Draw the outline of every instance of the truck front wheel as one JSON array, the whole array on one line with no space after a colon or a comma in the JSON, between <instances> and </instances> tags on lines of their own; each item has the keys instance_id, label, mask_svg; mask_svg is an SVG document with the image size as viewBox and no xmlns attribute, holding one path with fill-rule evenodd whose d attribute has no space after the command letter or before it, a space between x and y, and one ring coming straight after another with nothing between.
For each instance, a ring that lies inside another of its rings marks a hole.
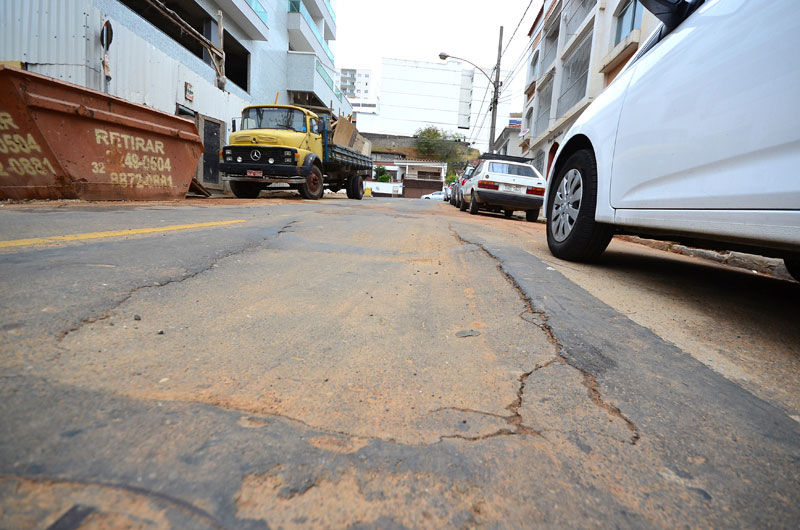
<instances>
[{"instance_id":1,"label":"truck front wheel","mask_svg":"<svg viewBox=\"0 0 800 530\"><path fill-rule=\"evenodd\" d=\"M348 178L347 187L347 194L348 198L358 200L362 200L364 191L363 178L359 175L353 175Z\"/></svg>"},{"instance_id":2,"label":"truck front wheel","mask_svg":"<svg viewBox=\"0 0 800 530\"><path fill-rule=\"evenodd\" d=\"M262 188L258 183L248 182L241 182L231 181L230 186L232 193L238 198L257 198Z\"/></svg>"},{"instance_id":3,"label":"truck front wheel","mask_svg":"<svg viewBox=\"0 0 800 530\"><path fill-rule=\"evenodd\" d=\"M300 185L299 190L302 197L306 199L316 200L322 197L324 191L323 180L323 175L321 170L317 166L313 166L311 173L303 184Z\"/></svg>"}]
</instances>

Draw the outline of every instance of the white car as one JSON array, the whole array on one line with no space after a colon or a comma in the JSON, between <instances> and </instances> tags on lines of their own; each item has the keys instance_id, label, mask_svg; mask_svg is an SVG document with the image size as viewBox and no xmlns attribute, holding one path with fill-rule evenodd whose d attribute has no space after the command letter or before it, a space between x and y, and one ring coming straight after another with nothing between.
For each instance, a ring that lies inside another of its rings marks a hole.
<instances>
[{"instance_id":1,"label":"white car","mask_svg":"<svg viewBox=\"0 0 800 530\"><path fill-rule=\"evenodd\" d=\"M800 51L800 11L797 0L714 0L687 2L683 0L639 0L665 23L641 48L611 85L589 106L566 135L557 152L549 174L546 207L548 245L555 257L585 262L602 254L615 232L682 242L693 246L749 252L783 258L790 273L800 280Z\"/></svg>"},{"instance_id":2,"label":"white car","mask_svg":"<svg viewBox=\"0 0 800 530\"><path fill-rule=\"evenodd\" d=\"M546 183L543 177L526 159L504 155L484 154L482 160L461 188L462 197L461 211L469 209L469 213L475 215L482 209L498 212L502 210L506 217L512 217L514 210L525 210L527 221L535 222L538 218L543 201Z\"/></svg>"},{"instance_id":3,"label":"white car","mask_svg":"<svg viewBox=\"0 0 800 530\"><path fill-rule=\"evenodd\" d=\"M438 191L429 194L423 195L419 198L423 199L442 200L444 195L444 191Z\"/></svg>"}]
</instances>

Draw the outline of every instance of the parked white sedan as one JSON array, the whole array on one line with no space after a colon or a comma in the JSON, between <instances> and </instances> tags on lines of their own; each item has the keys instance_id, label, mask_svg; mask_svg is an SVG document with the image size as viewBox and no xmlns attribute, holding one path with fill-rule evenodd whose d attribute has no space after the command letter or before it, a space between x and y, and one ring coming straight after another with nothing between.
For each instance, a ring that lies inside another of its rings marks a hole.
<instances>
[{"instance_id":1,"label":"parked white sedan","mask_svg":"<svg viewBox=\"0 0 800 530\"><path fill-rule=\"evenodd\" d=\"M639 0L665 23L643 46L613 83L591 104L565 136L551 168L546 197L547 237L550 252L562 259L584 261L594 259L604 251L614 233L624 233L682 242L694 246L758 253L783 258L791 274L800 280L800 52L800 12L796 0L747 1L741 0L708 0L704 2L679 0Z\"/></svg>"},{"instance_id":2,"label":"parked white sedan","mask_svg":"<svg viewBox=\"0 0 800 530\"><path fill-rule=\"evenodd\" d=\"M506 217L511 217L516 209L526 211L526 220L532 222L538 219L545 191L545 181L541 174L523 158L502 155L484 154L481 161L470 177L461 187L463 199L461 205L462 211L468 209L470 214L476 215L480 209L495 211L503 211Z\"/></svg>"},{"instance_id":3,"label":"parked white sedan","mask_svg":"<svg viewBox=\"0 0 800 530\"><path fill-rule=\"evenodd\" d=\"M423 195L419 198L423 199L442 200L444 195L444 191L438 191L428 194Z\"/></svg>"}]
</instances>

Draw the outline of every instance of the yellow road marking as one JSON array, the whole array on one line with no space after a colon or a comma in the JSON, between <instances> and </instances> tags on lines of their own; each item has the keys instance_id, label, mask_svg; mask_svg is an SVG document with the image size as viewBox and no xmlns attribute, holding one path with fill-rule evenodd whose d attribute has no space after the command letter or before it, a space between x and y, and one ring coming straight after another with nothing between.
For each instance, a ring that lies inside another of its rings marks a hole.
<instances>
[{"instance_id":1,"label":"yellow road marking","mask_svg":"<svg viewBox=\"0 0 800 530\"><path fill-rule=\"evenodd\" d=\"M61 242L86 240L103 238L118 237L143 234L147 234L198 228L223 226L233 224L242 223L246 220L233 220L229 221L224 221L168 226L164 227L133 229L66 235L3 241L0 241L0 248L25 246L48 245Z\"/></svg>"}]
</instances>

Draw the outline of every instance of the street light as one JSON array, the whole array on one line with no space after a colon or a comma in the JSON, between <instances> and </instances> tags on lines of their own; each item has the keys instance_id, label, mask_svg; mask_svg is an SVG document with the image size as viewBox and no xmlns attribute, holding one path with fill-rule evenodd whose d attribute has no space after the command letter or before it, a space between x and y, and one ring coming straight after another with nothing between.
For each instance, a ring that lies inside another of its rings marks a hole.
<instances>
[{"instance_id":1,"label":"street light","mask_svg":"<svg viewBox=\"0 0 800 530\"><path fill-rule=\"evenodd\" d=\"M500 80L500 66L502 51L503 28L501 25L499 39L497 61L495 68L495 80L481 68L472 62L463 58L450 55L444 52L439 53L439 59L444 60L451 58L466 62L478 69L488 80L491 84L493 88L492 109L492 119L490 129L490 135L488 147L489 152L494 152L494 145L496 125L497 111L499 93L501 85Z\"/></svg>"}]
</instances>

